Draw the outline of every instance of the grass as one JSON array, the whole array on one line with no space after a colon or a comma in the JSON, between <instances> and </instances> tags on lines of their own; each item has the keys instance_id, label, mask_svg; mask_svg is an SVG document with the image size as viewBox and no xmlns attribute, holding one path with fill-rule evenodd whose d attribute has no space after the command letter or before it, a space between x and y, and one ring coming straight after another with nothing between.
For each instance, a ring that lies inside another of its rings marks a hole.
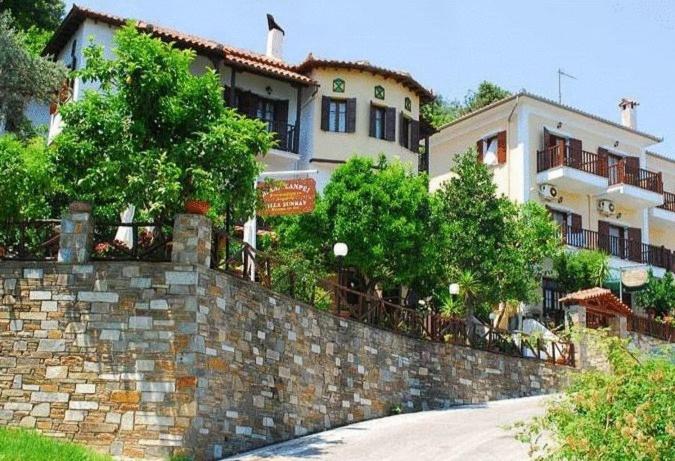
<instances>
[{"instance_id":1,"label":"grass","mask_svg":"<svg viewBox=\"0 0 675 461\"><path fill-rule=\"evenodd\" d=\"M64 460L73 461L112 461L111 457L97 453L84 446L41 435L37 432L19 429L0 427L0 461L60 461Z\"/></svg>"}]
</instances>

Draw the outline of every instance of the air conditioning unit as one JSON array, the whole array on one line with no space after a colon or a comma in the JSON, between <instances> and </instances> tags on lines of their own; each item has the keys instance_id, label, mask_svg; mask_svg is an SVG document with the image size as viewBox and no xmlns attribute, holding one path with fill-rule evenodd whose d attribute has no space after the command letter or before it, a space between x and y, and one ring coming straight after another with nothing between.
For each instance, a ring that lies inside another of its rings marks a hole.
<instances>
[{"instance_id":1,"label":"air conditioning unit","mask_svg":"<svg viewBox=\"0 0 675 461\"><path fill-rule=\"evenodd\" d=\"M557 189L553 186L549 184L541 184L539 187L539 192L543 199L547 201L557 200L558 193Z\"/></svg>"},{"instance_id":2,"label":"air conditioning unit","mask_svg":"<svg viewBox=\"0 0 675 461\"><path fill-rule=\"evenodd\" d=\"M611 216L615 214L615 206L612 200L603 199L598 201L598 211L605 216Z\"/></svg>"}]
</instances>

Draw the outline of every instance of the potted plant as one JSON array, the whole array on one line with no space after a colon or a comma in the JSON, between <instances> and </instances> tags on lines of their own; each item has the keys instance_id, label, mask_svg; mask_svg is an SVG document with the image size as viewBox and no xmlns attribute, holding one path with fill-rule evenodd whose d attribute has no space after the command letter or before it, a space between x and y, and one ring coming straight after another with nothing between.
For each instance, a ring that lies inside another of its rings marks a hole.
<instances>
[{"instance_id":1,"label":"potted plant","mask_svg":"<svg viewBox=\"0 0 675 461\"><path fill-rule=\"evenodd\" d=\"M189 171L188 181L185 190L186 199L185 204L185 209L186 213L203 215L207 214L211 206L211 200L214 196L216 192L212 180L210 173L204 170L198 168L194 168Z\"/></svg>"}]
</instances>

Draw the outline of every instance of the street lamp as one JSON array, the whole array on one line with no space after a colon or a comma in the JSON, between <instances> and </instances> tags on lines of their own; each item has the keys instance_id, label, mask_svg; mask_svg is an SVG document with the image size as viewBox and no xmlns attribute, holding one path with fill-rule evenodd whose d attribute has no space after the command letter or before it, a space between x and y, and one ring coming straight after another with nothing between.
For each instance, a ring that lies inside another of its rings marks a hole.
<instances>
[{"instance_id":1,"label":"street lamp","mask_svg":"<svg viewBox=\"0 0 675 461\"><path fill-rule=\"evenodd\" d=\"M341 286L342 280L342 271L343 261L348 252L348 247L346 243L340 242L334 243L333 250L334 256L336 257L338 264L337 283L338 287ZM341 304L341 298L338 294L336 301L336 305L338 313L340 312Z\"/></svg>"},{"instance_id":2,"label":"street lamp","mask_svg":"<svg viewBox=\"0 0 675 461\"><path fill-rule=\"evenodd\" d=\"M451 283L449 286L449 291L450 295L458 295L460 291L460 287L458 283Z\"/></svg>"}]
</instances>

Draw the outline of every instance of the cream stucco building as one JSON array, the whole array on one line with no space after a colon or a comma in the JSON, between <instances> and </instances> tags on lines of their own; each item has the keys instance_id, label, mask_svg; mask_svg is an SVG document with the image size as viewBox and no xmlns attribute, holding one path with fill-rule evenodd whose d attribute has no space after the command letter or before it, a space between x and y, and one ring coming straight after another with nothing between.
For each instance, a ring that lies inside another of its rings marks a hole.
<instances>
[{"instance_id":1,"label":"cream stucco building","mask_svg":"<svg viewBox=\"0 0 675 461\"><path fill-rule=\"evenodd\" d=\"M499 192L517 202L536 201L546 205L563 229L565 239L570 248L602 249L610 253L610 266L618 269L639 266L650 267L657 276L675 268L675 234L672 230L675 220L675 161L647 150L662 139L636 129L636 102L622 99L620 110L621 123L613 122L526 92L521 92L453 121L430 138L429 170L431 187L436 189L448 177L454 155L475 147L479 160L487 164L493 173ZM554 306L555 287L545 283L543 311Z\"/></svg>"},{"instance_id":2,"label":"cream stucco building","mask_svg":"<svg viewBox=\"0 0 675 461\"><path fill-rule=\"evenodd\" d=\"M267 45L265 54L244 50L142 21L137 22L138 29L164 40L173 42L177 47L196 51L196 57L191 70L197 74L213 68L218 74L224 89L224 103L251 117L263 120L277 136L277 145L262 160L267 172L317 170L316 178L319 191L326 184L333 170L354 154L367 155L375 159L382 153L390 160L399 159L417 171L420 139L431 133L419 129L420 104L433 95L407 73L381 68L364 61L355 62L317 59L311 55L298 66L283 60L284 30L268 15ZM73 69L83 68L86 58L83 52L90 39L103 46L107 56L112 57L114 32L125 23L127 19L75 6L70 11L44 51ZM80 99L86 89L96 89L96 83L85 83L76 77L70 84L68 98ZM57 109L52 111L50 122L50 139L60 131L61 121Z\"/></svg>"}]
</instances>

